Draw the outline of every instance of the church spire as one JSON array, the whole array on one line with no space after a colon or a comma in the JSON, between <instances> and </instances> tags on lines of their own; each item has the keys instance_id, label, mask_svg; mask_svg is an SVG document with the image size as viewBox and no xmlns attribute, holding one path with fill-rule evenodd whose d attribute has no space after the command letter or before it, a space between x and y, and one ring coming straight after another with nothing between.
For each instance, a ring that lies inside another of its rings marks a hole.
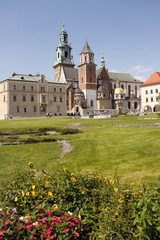
<instances>
[{"instance_id":1,"label":"church spire","mask_svg":"<svg viewBox=\"0 0 160 240\"><path fill-rule=\"evenodd\" d=\"M103 53L102 51L101 58L101 67L105 66L105 62Z\"/></svg>"},{"instance_id":2,"label":"church spire","mask_svg":"<svg viewBox=\"0 0 160 240\"><path fill-rule=\"evenodd\" d=\"M56 66L58 64L63 64L72 65L74 66L73 58L71 54L72 47L71 46L68 42L68 34L64 27L64 26L63 24L62 29L59 35L59 43L56 49L56 57L54 66Z\"/></svg>"}]
</instances>

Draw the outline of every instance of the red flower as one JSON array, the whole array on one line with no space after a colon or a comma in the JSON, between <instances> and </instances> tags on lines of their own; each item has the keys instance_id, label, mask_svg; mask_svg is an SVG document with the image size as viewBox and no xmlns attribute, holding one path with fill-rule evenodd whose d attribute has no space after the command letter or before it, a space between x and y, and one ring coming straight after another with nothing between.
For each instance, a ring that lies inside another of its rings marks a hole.
<instances>
[{"instance_id":1,"label":"red flower","mask_svg":"<svg viewBox=\"0 0 160 240\"><path fill-rule=\"evenodd\" d=\"M50 216L52 215L52 212L48 212L47 215Z\"/></svg>"},{"instance_id":2,"label":"red flower","mask_svg":"<svg viewBox=\"0 0 160 240\"><path fill-rule=\"evenodd\" d=\"M75 226L75 223L71 222L70 221L69 225L74 226Z\"/></svg>"}]
</instances>

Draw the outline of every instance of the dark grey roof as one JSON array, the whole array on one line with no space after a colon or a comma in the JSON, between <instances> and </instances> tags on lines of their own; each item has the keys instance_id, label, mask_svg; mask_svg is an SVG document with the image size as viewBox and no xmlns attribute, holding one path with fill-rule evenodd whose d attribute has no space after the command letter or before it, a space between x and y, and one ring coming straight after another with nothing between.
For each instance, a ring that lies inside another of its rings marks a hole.
<instances>
[{"instance_id":1,"label":"dark grey roof","mask_svg":"<svg viewBox=\"0 0 160 240\"><path fill-rule=\"evenodd\" d=\"M94 54L91 49L87 41L86 42L82 51L80 54L85 53L89 53Z\"/></svg>"},{"instance_id":2,"label":"dark grey roof","mask_svg":"<svg viewBox=\"0 0 160 240\"><path fill-rule=\"evenodd\" d=\"M108 91L107 87L103 86L100 86L98 89L98 91L103 92L104 91L108 92Z\"/></svg>"},{"instance_id":3,"label":"dark grey roof","mask_svg":"<svg viewBox=\"0 0 160 240\"><path fill-rule=\"evenodd\" d=\"M66 78L68 81L78 81L78 69L66 67L64 67L64 70Z\"/></svg>"}]
</instances>

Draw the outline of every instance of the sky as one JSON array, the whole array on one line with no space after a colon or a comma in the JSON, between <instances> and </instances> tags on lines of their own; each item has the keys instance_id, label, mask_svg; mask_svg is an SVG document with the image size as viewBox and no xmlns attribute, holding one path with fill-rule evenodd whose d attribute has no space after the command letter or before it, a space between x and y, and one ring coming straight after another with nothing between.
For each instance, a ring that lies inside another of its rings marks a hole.
<instances>
[{"instance_id":1,"label":"sky","mask_svg":"<svg viewBox=\"0 0 160 240\"><path fill-rule=\"evenodd\" d=\"M159 12L160 6L160 0L0 0L0 81L4 80L10 77L13 72L21 74L43 74L48 78L54 79L54 72L53 67L56 55L56 48L59 42L59 34L64 23L72 49L72 53L76 68L79 64L79 54L82 50L86 39L95 55L95 63L99 68L102 52L104 56L106 65L109 72L116 71L114 72L128 73L140 80L145 81L150 75L156 71L160 72L160 16Z\"/></svg>"}]
</instances>

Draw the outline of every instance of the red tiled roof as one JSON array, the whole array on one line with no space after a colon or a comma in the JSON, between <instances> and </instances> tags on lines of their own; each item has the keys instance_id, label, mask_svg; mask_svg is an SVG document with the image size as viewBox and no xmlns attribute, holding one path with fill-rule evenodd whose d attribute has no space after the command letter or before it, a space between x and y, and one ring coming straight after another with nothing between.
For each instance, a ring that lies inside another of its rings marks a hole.
<instances>
[{"instance_id":1,"label":"red tiled roof","mask_svg":"<svg viewBox=\"0 0 160 240\"><path fill-rule=\"evenodd\" d=\"M157 84L159 83L160 85L160 72L155 72L140 86L144 86L148 85Z\"/></svg>"}]
</instances>

